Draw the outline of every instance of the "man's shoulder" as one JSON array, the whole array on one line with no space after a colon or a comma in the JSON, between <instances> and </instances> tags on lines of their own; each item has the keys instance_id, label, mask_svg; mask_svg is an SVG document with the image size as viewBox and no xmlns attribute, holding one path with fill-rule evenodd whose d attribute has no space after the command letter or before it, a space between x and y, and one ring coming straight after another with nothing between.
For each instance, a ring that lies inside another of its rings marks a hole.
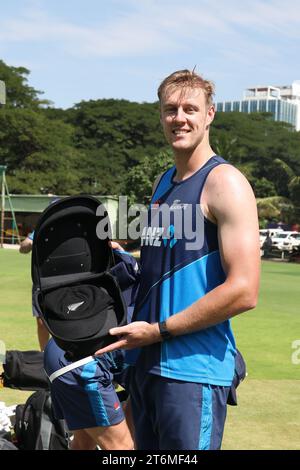
<instances>
[{"instance_id":1,"label":"man's shoulder","mask_svg":"<svg viewBox=\"0 0 300 470\"><path fill-rule=\"evenodd\" d=\"M159 185L166 176L167 180L173 172L175 167L173 164L172 166L168 168L163 172L158 175L155 180L153 186L152 190L152 194L153 196L155 192Z\"/></svg>"},{"instance_id":2,"label":"man's shoulder","mask_svg":"<svg viewBox=\"0 0 300 470\"><path fill-rule=\"evenodd\" d=\"M226 214L232 212L235 208L239 210L251 203L251 205L255 202L253 191L250 184L241 171L232 165L226 164L220 164L212 170L207 179L201 200L201 203L207 206L207 210L217 221L221 214Z\"/></svg>"},{"instance_id":3,"label":"man's shoulder","mask_svg":"<svg viewBox=\"0 0 300 470\"><path fill-rule=\"evenodd\" d=\"M245 176L239 169L232 165L227 163L223 163L225 164L220 164L215 167L209 174L207 178L206 185L206 190L214 190L217 188L222 188L222 187L230 189L230 187L242 184L248 185L250 184Z\"/></svg>"}]
</instances>

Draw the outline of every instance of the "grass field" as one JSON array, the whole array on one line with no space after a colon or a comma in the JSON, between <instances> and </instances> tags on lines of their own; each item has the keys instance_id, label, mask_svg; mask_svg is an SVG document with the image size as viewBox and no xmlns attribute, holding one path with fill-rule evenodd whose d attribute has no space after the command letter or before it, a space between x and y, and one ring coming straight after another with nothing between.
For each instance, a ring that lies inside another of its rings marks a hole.
<instances>
[{"instance_id":1,"label":"grass field","mask_svg":"<svg viewBox=\"0 0 300 470\"><path fill-rule=\"evenodd\" d=\"M300 338L300 316L299 312L300 300L300 265L277 262L263 262L260 296L258 307L254 310L239 316L232 321L237 343L247 362L248 376L238 389L239 407L228 407L228 415L223 444L223 449L300 449L300 365L292 364L292 342ZM4 341L7 349L16 349L25 350L38 348L34 320L31 315L30 255L21 255L15 250L0 250L0 340ZM30 393L1 388L0 393L0 400L10 404L23 402Z\"/></svg>"}]
</instances>

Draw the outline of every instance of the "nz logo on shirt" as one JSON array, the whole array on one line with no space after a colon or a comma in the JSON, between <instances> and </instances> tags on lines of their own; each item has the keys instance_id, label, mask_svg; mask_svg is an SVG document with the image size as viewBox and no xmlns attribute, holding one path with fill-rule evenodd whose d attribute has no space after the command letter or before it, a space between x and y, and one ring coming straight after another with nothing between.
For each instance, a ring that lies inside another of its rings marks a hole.
<instances>
[{"instance_id":1,"label":"nz logo on shirt","mask_svg":"<svg viewBox=\"0 0 300 470\"><path fill-rule=\"evenodd\" d=\"M145 227L142 234L141 241L141 246L146 246L161 247L163 242L164 247L172 249L178 241L175 237L175 229L174 225L170 225L167 229L160 227Z\"/></svg>"},{"instance_id":2,"label":"nz logo on shirt","mask_svg":"<svg viewBox=\"0 0 300 470\"><path fill-rule=\"evenodd\" d=\"M167 230L167 236L162 238L165 247L169 246L168 245L168 242L171 249L174 247L178 240L175 237L175 229L174 225L170 225Z\"/></svg>"}]
</instances>

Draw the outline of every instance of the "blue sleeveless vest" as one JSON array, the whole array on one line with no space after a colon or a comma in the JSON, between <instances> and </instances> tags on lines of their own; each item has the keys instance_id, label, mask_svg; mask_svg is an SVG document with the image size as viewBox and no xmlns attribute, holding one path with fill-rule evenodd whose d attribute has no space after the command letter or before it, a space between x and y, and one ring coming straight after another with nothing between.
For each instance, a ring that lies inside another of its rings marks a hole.
<instances>
[{"instance_id":1,"label":"blue sleeveless vest","mask_svg":"<svg viewBox=\"0 0 300 470\"><path fill-rule=\"evenodd\" d=\"M213 156L196 172L190 177L180 182L173 182L177 167L171 168L163 174L152 198L146 225L143 230L141 240L141 280L132 321L144 320L151 323L162 321L188 307L216 287L225 281L225 274L221 264L217 232L217 226L204 217L200 207L200 200L205 181L211 170L220 164L227 163L224 159L218 156ZM189 334L174 337L170 340L127 352L127 363L134 364L138 358L137 366L150 373L179 380L227 386L231 385L234 372L235 343L229 320L215 326Z\"/></svg>"}]
</instances>

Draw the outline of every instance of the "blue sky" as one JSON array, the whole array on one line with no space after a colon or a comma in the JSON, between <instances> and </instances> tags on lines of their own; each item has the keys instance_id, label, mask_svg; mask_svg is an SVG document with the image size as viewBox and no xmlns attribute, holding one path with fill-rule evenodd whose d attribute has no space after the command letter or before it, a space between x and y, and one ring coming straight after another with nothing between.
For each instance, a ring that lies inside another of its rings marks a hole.
<instances>
[{"instance_id":1,"label":"blue sky","mask_svg":"<svg viewBox=\"0 0 300 470\"><path fill-rule=\"evenodd\" d=\"M259 84L284 85L300 79L300 4L298 0L187 0L0 0L0 58L10 65L27 67L31 72L29 83L36 88L45 92L44 97L52 101L56 107L69 107L82 100L105 98L124 98L133 101L156 101L156 88L164 77L175 70L193 67L206 78L212 79L216 85L216 100L240 98L246 87Z\"/></svg>"}]
</instances>

